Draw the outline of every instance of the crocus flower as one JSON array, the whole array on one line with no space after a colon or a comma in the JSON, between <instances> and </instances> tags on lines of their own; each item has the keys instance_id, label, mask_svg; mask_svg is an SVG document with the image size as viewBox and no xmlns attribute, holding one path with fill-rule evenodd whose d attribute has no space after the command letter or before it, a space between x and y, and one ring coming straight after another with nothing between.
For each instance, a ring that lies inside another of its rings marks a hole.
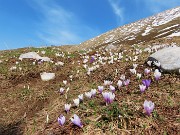
<instances>
[{"instance_id":1,"label":"crocus flower","mask_svg":"<svg viewBox=\"0 0 180 135\"><path fill-rule=\"evenodd\" d=\"M115 91L115 87L111 85L110 84L110 89L113 94Z\"/></svg>"},{"instance_id":2,"label":"crocus flower","mask_svg":"<svg viewBox=\"0 0 180 135\"><path fill-rule=\"evenodd\" d=\"M96 89L91 89L91 97L94 97L96 94Z\"/></svg>"},{"instance_id":3,"label":"crocus flower","mask_svg":"<svg viewBox=\"0 0 180 135\"><path fill-rule=\"evenodd\" d=\"M120 80L118 80L117 85L119 89L122 85L122 81Z\"/></svg>"},{"instance_id":4,"label":"crocus flower","mask_svg":"<svg viewBox=\"0 0 180 135\"><path fill-rule=\"evenodd\" d=\"M75 99L73 100L75 105L75 106L79 106L80 101L78 97L77 99Z\"/></svg>"},{"instance_id":5,"label":"crocus flower","mask_svg":"<svg viewBox=\"0 0 180 135\"><path fill-rule=\"evenodd\" d=\"M137 78L140 79L142 75L139 73L137 73Z\"/></svg>"},{"instance_id":6,"label":"crocus flower","mask_svg":"<svg viewBox=\"0 0 180 135\"><path fill-rule=\"evenodd\" d=\"M150 72L150 70L146 68L145 71L144 69L145 74L149 74Z\"/></svg>"},{"instance_id":7,"label":"crocus flower","mask_svg":"<svg viewBox=\"0 0 180 135\"><path fill-rule=\"evenodd\" d=\"M124 80L124 85L127 86L130 82L130 80L128 79L126 80Z\"/></svg>"},{"instance_id":8,"label":"crocus flower","mask_svg":"<svg viewBox=\"0 0 180 135\"><path fill-rule=\"evenodd\" d=\"M103 97L106 103L106 105L112 103L115 97L115 94L111 92L102 92Z\"/></svg>"},{"instance_id":9,"label":"crocus flower","mask_svg":"<svg viewBox=\"0 0 180 135\"><path fill-rule=\"evenodd\" d=\"M144 80L142 80L143 85L147 86L145 87L148 88L150 86L151 80L149 79L150 80L146 79Z\"/></svg>"},{"instance_id":10,"label":"crocus flower","mask_svg":"<svg viewBox=\"0 0 180 135\"><path fill-rule=\"evenodd\" d=\"M149 101L145 100L143 105L144 109L145 110L147 115L150 116L150 115L154 108L154 103L151 101Z\"/></svg>"},{"instance_id":11,"label":"crocus flower","mask_svg":"<svg viewBox=\"0 0 180 135\"><path fill-rule=\"evenodd\" d=\"M88 98L91 98L92 97L92 93L90 92L85 92L85 96Z\"/></svg>"},{"instance_id":12,"label":"crocus flower","mask_svg":"<svg viewBox=\"0 0 180 135\"><path fill-rule=\"evenodd\" d=\"M136 69L132 68L134 69L130 69L130 71L132 74L136 74Z\"/></svg>"},{"instance_id":13,"label":"crocus flower","mask_svg":"<svg viewBox=\"0 0 180 135\"><path fill-rule=\"evenodd\" d=\"M71 104L65 104L65 111L68 112L70 111Z\"/></svg>"},{"instance_id":14,"label":"crocus flower","mask_svg":"<svg viewBox=\"0 0 180 135\"><path fill-rule=\"evenodd\" d=\"M67 80L63 80L64 85L68 84L67 83Z\"/></svg>"},{"instance_id":15,"label":"crocus flower","mask_svg":"<svg viewBox=\"0 0 180 135\"><path fill-rule=\"evenodd\" d=\"M124 81L125 79L125 75L123 73L120 78L120 79Z\"/></svg>"},{"instance_id":16,"label":"crocus flower","mask_svg":"<svg viewBox=\"0 0 180 135\"><path fill-rule=\"evenodd\" d=\"M58 121L59 125L63 126L65 122L65 117L62 115L61 114L58 118Z\"/></svg>"},{"instance_id":17,"label":"crocus flower","mask_svg":"<svg viewBox=\"0 0 180 135\"><path fill-rule=\"evenodd\" d=\"M161 76L161 71L160 73L158 69L156 69L154 73L154 76L157 82L159 80Z\"/></svg>"},{"instance_id":18,"label":"crocus flower","mask_svg":"<svg viewBox=\"0 0 180 135\"><path fill-rule=\"evenodd\" d=\"M71 118L72 123L77 126L81 128L83 127L82 123L79 117L75 114L74 113L74 118L75 119Z\"/></svg>"},{"instance_id":19,"label":"crocus flower","mask_svg":"<svg viewBox=\"0 0 180 135\"><path fill-rule=\"evenodd\" d=\"M81 95L78 95L79 100L82 101L83 101L83 94L79 94Z\"/></svg>"},{"instance_id":20,"label":"crocus flower","mask_svg":"<svg viewBox=\"0 0 180 135\"><path fill-rule=\"evenodd\" d=\"M99 93L103 93L101 92L105 89L104 88L103 86L98 86L98 89Z\"/></svg>"},{"instance_id":21,"label":"crocus flower","mask_svg":"<svg viewBox=\"0 0 180 135\"><path fill-rule=\"evenodd\" d=\"M146 87L145 85L139 85L141 93L143 93L145 91Z\"/></svg>"},{"instance_id":22,"label":"crocus flower","mask_svg":"<svg viewBox=\"0 0 180 135\"><path fill-rule=\"evenodd\" d=\"M59 92L61 93L59 94L63 94L64 90L64 88L60 88Z\"/></svg>"},{"instance_id":23,"label":"crocus flower","mask_svg":"<svg viewBox=\"0 0 180 135\"><path fill-rule=\"evenodd\" d=\"M91 56L90 63L92 63L96 60L94 59L96 58L92 57Z\"/></svg>"}]
</instances>

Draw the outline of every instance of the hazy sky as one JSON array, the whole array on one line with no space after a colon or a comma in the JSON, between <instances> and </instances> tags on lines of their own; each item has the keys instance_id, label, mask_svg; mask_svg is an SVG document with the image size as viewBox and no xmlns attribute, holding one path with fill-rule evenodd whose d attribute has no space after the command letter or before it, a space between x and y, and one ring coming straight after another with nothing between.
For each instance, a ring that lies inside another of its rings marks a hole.
<instances>
[{"instance_id":1,"label":"hazy sky","mask_svg":"<svg viewBox=\"0 0 180 135\"><path fill-rule=\"evenodd\" d=\"M0 0L0 50L5 49L10 49L31 46L59 45L66 44L77 44L84 41L94 37L107 31L117 27L152 15L165 10L179 6L180 6L180 0Z\"/></svg>"}]
</instances>

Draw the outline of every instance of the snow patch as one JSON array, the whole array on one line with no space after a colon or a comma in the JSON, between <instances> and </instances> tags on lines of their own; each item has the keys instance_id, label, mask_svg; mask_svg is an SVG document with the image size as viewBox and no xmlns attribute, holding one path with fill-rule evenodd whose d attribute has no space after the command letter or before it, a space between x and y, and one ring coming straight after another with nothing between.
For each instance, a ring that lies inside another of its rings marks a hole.
<instances>
[{"instance_id":1,"label":"snow patch","mask_svg":"<svg viewBox=\"0 0 180 135\"><path fill-rule=\"evenodd\" d=\"M145 29L144 33L142 33L142 36L145 36L149 34L149 33L153 28L149 26Z\"/></svg>"},{"instance_id":2,"label":"snow patch","mask_svg":"<svg viewBox=\"0 0 180 135\"><path fill-rule=\"evenodd\" d=\"M171 37L180 36L180 32L176 32L178 33L173 33L170 35L166 37Z\"/></svg>"}]
</instances>

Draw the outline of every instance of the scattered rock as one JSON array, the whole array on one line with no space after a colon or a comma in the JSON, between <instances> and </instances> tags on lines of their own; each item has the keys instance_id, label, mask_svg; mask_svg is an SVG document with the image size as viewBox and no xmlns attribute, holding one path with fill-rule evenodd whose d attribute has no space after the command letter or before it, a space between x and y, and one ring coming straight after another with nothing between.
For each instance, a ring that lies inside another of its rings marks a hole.
<instances>
[{"instance_id":1,"label":"scattered rock","mask_svg":"<svg viewBox=\"0 0 180 135\"><path fill-rule=\"evenodd\" d=\"M21 54L19 58L20 60L25 59L33 59L45 61L51 61L50 58L46 57L42 57L40 56L35 52L27 52L29 53Z\"/></svg>"},{"instance_id":2,"label":"scattered rock","mask_svg":"<svg viewBox=\"0 0 180 135\"><path fill-rule=\"evenodd\" d=\"M44 72L40 74L42 81L47 81L51 80L55 78L55 73L48 73Z\"/></svg>"},{"instance_id":3,"label":"scattered rock","mask_svg":"<svg viewBox=\"0 0 180 135\"><path fill-rule=\"evenodd\" d=\"M149 58L147 60L148 65L152 66L155 65L157 66L158 65L163 72L174 73L180 74L180 47L168 47L163 49L162 49L156 52L149 56ZM160 64L157 64L158 63Z\"/></svg>"}]
</instances>

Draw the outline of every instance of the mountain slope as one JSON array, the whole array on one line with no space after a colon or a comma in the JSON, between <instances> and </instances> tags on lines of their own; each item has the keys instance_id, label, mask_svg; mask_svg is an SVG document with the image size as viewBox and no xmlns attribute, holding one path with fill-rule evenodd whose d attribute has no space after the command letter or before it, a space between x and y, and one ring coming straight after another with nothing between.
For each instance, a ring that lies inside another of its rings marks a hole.
<instances>
[{"instance_id":1,"label":"mountain slope","mask_svg":"<svg viewBox=\"0 0 180 135\"><path fill-rule=\"evenodd\" d=\"M180 7L178 7L163 12L153 16L143 19L133 23L122 26L107 32L103 34L86 41L82 43L78 46L75 47L80 48L84 48L97 47L106 45L110 44L117 45L124 44L131 45L150 41L169 36L173 33L179 33L180 31Z\"/></svg>"}]
</instances>

